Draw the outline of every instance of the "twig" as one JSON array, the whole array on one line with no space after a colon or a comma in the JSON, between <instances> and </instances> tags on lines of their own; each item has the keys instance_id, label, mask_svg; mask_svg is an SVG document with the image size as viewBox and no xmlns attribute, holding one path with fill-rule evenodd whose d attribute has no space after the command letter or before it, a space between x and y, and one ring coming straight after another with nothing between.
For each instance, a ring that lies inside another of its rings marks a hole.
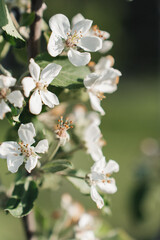
<instances>
[{"instance_id":1,"label":"twig","mask_svg":"<svg viewBox=\"0 0 160 240\"><path fill-rule=\"evenodd\" d=\"M42 18L44 9L43 0L31 0L31 11L34 12L35 12L35 19L31 26L30 27L30 35L28 43L28 52L29 58L34 58L39 52L40 45L41 29Z\"/></svg>"},{"instance_id":2,"label":"twig","mask_svg":"<svg viewBox=\"0 0 160 240\"><path fill-rule=\"evenodd\" d=\"M35 236L36 230L36 225L33 211L31 212L26 216L25 216L22 218L23 222L24 229L26 237L26 240L38 240L37 236Z\"/></svg>"}]
</instances>

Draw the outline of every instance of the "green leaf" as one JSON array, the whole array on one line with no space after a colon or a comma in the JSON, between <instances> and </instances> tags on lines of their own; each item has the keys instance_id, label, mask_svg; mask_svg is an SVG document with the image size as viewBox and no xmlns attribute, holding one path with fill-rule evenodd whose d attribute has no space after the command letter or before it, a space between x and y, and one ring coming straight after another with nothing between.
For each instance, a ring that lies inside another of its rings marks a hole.
<instances>
[{"instance_id":1,"label":"green leaf","mask_svg":"<svg viewBox=\"0 0 160 240\"><path fill-rule=\"evenodd\" d=\"M90 188L88 184L86 183L85 179L86 173L81 170L72 170L66 173L69 175L71 175L66 177L68 181L72 183L77 189L79 189L82 194L89 195L90 193Z\"/></svg>"},{"instance_id":2,"label":"green leaf","mask_svg":"<svg viewBox=\"0 0 160 240\"><path fill-rule=\"evenodd\" d=\"M33 12L29 13L23 13L21 17L20 24L22 26L30 26L34 21L35 17L35 13Z\"/></svg>"},{"instance_id":3,"label":"green leaf","mask_svg":"<svg viewBox=\"0 0 160 240\"><path fill-rule=\"evenodd\" d=\"M4 0L1 0L0 3L0 27L4 30L4 34L3 35L6 40L10 42L10 44L18 48L24 47L25 46L25 42L24 40L15 27L10 16L8 9L5 3L4 4Z\"/></svg>"},{"instance_id":4,"label":"green leaf","mask_svg":"<svg viewBox=\"0 0 160 240\"><path fill-rule=\"evenodd\" d=\"M58 159L60 160L55 160L44 165L42 168L43 171L49 173L54 173L65 170L65 169L73 167L72 166L72 165L70 161L66 160Z\"/></svg>"},{"instance_id":5,"label":"green leaf","mask_svg":"<svg viewBox=\"0 0 160 240\"><path fill-rule=\"evenodd\" d=\"M83 80L90 72L89 68L86 66L76 67L72 64L70 62L67 57L61 56L54 58L49 55L47 54L49 53L44 53L36 57L36 62L41 66L39 67L44 68L50 63L54 63L58 64L62 66L62 69L57 77L52 81L51 85L58 87L66 88L76 88L83 87Z\"/></svg>"},{"instance_id":6,"label":"green leaf","mask_svg":"<svg viewBox=\"0 0 160 240\"><path fill-rule=\"evenodd\" d=\"M38 195L38 189L36 183L29 177L26 178L26 179L16 182L11 198L8 201L7 206L5 210L11 212L9 213L15 217L22 217L26 215L32 210L34 201L35 201Z\"/></svg>"}]
</instances>

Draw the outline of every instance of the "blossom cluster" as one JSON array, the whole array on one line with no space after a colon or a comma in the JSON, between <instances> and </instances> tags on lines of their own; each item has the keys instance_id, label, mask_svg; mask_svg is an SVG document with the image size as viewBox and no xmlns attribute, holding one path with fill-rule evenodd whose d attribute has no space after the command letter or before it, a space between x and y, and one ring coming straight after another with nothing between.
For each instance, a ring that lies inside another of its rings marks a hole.
<instances>
[{"instance_id":1,"label":"blossom cluster","mask_svg":"<svg viewBox=\"0 0 160 240\"><path fill-rule=\"evenodd\" d=\"M113 160L106 161L102 149L105 142L102 138L102 134L99 126L101 122L98 112L103 116L105 113L101 105L101 100L105 98L104 93L112 93L116 91L118 82L121 75L120 71L113 68L114 60L112 56L102 57L97 64L91 61L91 56L90 52L94 52L98 51L104 53L109 51L113 44L109 39L110 34L99 29L97 25L92 26L92 20L86 19L80 14L76 15L72 20L71 25L67 17L62 14L57 14L49 19L49 26L52 32L49 39L47 48L49 53L52 57L56 57L60 55L66 55L71 63L76 67L87 65L90 69L91 73L84 78L84 87L89 97L92 109L97 112L86 113L82 108L76 109L71 113L72 117L75 121L75 131L85 144L86 150L91 156L94 162L90 172L87 176L87 181L90 186L90 191L91 197L99 209L104 206L104 201L99 192L111 194L115 193L117 189L114 178L111 178L111 174L119 171L119 165ZM22 109L25 100L31 114L38 115L41 113L43 105L45 105L51 109L60 104L58 97L50 89L50 85L63 69L62 66L55 63L50 63L43 69L37 64L35 59L30 58L29 71L30 75L23 78L21 82L21 86L23 90L23 95L20 90L16 90L16 79L9 75L0 75L0 119L4 118L6 113L11 111L12 106ZM38 164L40 158L39 154L47 152L49 147L47 139L42 140L35 146L35 142L36 132L32 122L24 124L22 122L18 130L19 142L10 141L4 142L0 145L0 157L7 159L8 170L13 173L17 172L20 166L24 163L26 170L30 173ZM61 117L55 131L56 136L61 146L63 146L71 139L66 130L72 128L72 121L65 120ZM81 226L81 220L76 232L80 232Z\"/></svg>"}]
</instances>

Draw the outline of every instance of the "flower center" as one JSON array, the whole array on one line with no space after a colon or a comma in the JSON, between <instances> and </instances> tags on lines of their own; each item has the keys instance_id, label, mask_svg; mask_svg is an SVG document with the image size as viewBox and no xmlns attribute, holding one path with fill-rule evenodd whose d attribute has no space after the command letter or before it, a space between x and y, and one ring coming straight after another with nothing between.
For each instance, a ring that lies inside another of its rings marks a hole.
<instances>
[{"instance_id":1,"label":"flower center","mask_svg":"<svg viewBox=\"0 0 160 240\"><path fill-rule=\"evenodd\" d=\"M35 151L34 153L32 146L31 148L28 144L25 144L22 142L17 143L19 144L20 148L18 148L21 152L21 154L27 157L30 157L31 155L35 155Z\"/></svg>"},{"instance_id":2,"label":"flower center","mask_svg":"<svg viewBox=\"0 0 160 240\"><path fill-rule=\"evenodd\" d=\"M105 32L101 31L97 25L95 25L92 27L93 33L94 35L102 39L103 40L107 39L105 35Z\"/></svg>"},{"instance_id":3,"label":"flower center","mask_svg":"<svg viewBox=\"0 0 160 240\"><path fill-rule=\"evenodd\" d=\"M66 46L70 48L71 47L76 47L79 41L82 37L81 30L79 35L76 30L73 34L69 33L67 33L68 36L66 41L65 42Z\"/></svg>"},{"instance_id":4,"label":"flower center","mask_svg":"<svg viewBox=\"0 0 160 240\"><path fill-rule=\"evenodd\" d=\"M36 84L36 88L39 90L46 90L48 86L48 85L42 82L37 82Z\"/></svg>"},{"instance_id":5,"label":"flower center","mask_svg":"<svg viewBox=\"0 0 160 240\"><path fill-rule=\"evenodd\" d=\"M69 130L69 129L74 127L71 125L72 123L72 121L69 121L66 117L66 119L64 122L63 117L62 115L61 117L58 121L57 127L56 131L55 131L58 137L61 138L67 138L67 130Z\"/></svg>"}]
</instances>

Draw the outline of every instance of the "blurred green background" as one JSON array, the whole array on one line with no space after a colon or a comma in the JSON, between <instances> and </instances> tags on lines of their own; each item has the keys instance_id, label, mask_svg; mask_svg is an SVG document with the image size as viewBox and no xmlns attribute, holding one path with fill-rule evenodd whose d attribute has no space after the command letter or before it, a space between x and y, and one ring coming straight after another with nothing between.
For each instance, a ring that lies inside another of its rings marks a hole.
<instances>
[{"instance_id":1,"label":"blurred green background","mask_svg":"<svg viewBox=\"0 0 160 240\"><path fill-rule=\"evenodd\" d=\"M103 149L105 155L107 159L114 159L120 164L120 172L114 176L117 182L118 192L111 197L112 216L106 217L108 222L115 228L122 228L135 239L146 240L160 240L160 178L154 177L154 173L157 169L153 165L159 166L160 157L149 156L145 156L142 152L140 148L142 141L147 138L154 138L159 145L159 127L160 117L159 113L160 91L158 73L159 61L159 34L158 30L160 20L159 11L159 1L137 0L130 1L120 0L64 0L56 1L48 0L46 3L48 8L45 12L45 20L47 21L53 15L57 13L63 13L70 19L79 12L89 19L93 19L94 23L111 34L110 38L114 43L113 49L109 52L115 59L116 62L114 67L118 69L123 73L116 93L107 96L103 103L106 114L102 119L101 130L108 144ZM46 216L50 216L53 210L59 205L61 194L65 191L70 192L75 200L79 200L85 203L86 208L95 208L95 205L89 197L84 197L68 183L65 182L58 192L51 192L46 190L39 195L37 206L43 208ZM9 240L15 239L20 240L25 239L23 233L23 228L20 220L4 214L1 210L0 217L0 239ZM90 157L81 152L74 154L73 161L76 167L82 167L88 171L92 163ZM0 169L0 179L8 188L15 176L8 173L5 160L1 160ZM5 121L1 121L0 126L1 130L0 141L3 141L6 132L9 126ZM20 65L13 59L4 59L4 65L11 69ZM99 58L100 54L94 54L95 59ZM16 230L17 234L15 238L12 237Z\"/></svg>"}]
</instances>

